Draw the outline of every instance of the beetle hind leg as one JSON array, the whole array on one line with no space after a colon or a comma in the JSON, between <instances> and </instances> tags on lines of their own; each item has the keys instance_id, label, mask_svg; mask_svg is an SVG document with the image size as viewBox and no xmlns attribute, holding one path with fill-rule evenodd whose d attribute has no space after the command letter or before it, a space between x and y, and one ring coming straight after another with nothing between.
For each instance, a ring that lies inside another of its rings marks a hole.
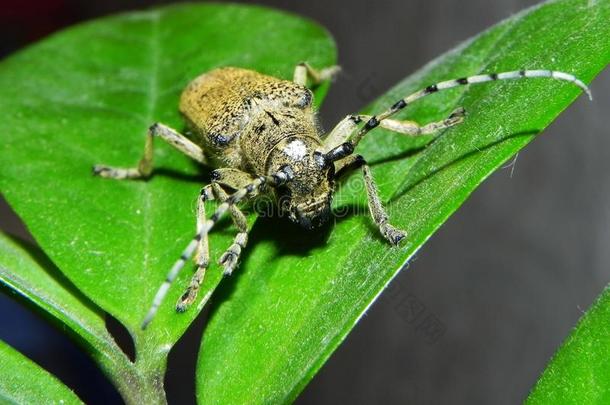
<instances>
[{"instance_id":1,"label":"beetle hind leg","mask_svg":"<svg viewBox=\"0 0 610 405\"><path fill-rule=\"evenodd\" d=\"M319 70L314 68L306 62L298 63L295 68L293 76L293 82L300 85L305 86L307 85L307 79L309 78L312 85L314 86L318 85L327 80L329 80L336 76L340 71L340 66L335 65L320 69Z\"/></svg>"}]
</instances>

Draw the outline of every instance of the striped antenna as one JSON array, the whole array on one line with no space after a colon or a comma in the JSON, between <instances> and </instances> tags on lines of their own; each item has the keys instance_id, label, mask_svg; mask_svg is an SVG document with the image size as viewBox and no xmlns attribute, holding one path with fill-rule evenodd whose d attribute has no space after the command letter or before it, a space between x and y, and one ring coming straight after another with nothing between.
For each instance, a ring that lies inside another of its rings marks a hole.
<instances>
[{"instance_id":1,"label":"striped antenna","mask_svg":"<svg viewBox=\"0 0 610 405\"><path fill-rule=\"evenodd\" d=\"M259 176L246 186L238 190L227 198L224 202L219 205L214 213L209 220L205 221L174 264L168 273L163 283L157 292L150 308L142 323L141 328L144 330L153 319L165 297L172 283L175 279L186 263L192 256L200 240L207 235L214 226L223 216L229 209L233 205L237 204L247 197L251 195L265 185L271 185L275 187L286 183L292 176L292 172L289 168L285 168L270 176Z\"/></svg>"},{"instance_id":2,"label":"striped antenna","mask_svg":"<svg viewBox=\"0 0 610 405\"><path fill-rule=\"evenodd\" d=\"M354 148L364 136L368 132L379 125L381 121L388 118L404 108L408 105L419 99L439 91L470 84L476 84L499 80L506 80L543 77L570 82L583 90L592 101L592 95L589 88L579 79L572 75L564 72L547 70L520 70L498 73L484 74L444 81L431 85L397 101L391 108L375 116L371 117L352 139L350 142Z\"/></svg>"}]
</instances>

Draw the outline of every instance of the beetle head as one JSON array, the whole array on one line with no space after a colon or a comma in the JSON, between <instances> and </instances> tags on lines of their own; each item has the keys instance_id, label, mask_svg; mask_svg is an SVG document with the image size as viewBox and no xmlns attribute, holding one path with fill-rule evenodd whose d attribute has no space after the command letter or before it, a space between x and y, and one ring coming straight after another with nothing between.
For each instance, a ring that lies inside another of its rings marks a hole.
<instances>
[{"instance_id":1,"label":"beetle head","mask_svg":"<svg viewBox=\"0 0 610 405\"><path fill-rule=\"evenodd\" d=\"M318 149L319 145L309 138L293 137L281 142L275 149L270 157L272 164L271 171L284 170L289 170L291 174L290 179L277 189L278 203L281 213L288 216L290 220L308 229L319 227L328 221L334 188L334 165L326 160L323 155Z\"/></svg>"}]
</instances>

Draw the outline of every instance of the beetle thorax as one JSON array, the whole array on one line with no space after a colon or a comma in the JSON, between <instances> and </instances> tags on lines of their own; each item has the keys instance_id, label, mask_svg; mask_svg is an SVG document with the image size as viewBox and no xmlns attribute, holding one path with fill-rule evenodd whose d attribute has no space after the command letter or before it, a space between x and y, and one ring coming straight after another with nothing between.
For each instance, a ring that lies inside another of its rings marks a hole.
<instances>
[{"instance_id":1,"label":"beetle thorax","mask_svg":"<svg viewBox=\"0 0 610 405\"><path fill-rule=\"evenodd\" d=\"M269 174L269 163L271 152L278 148L282 149L281 143L287 139L296 137L301 138L310 138L319 144L318 130L313 112L309 109L292 108L283 106L279 102L259 101L253 105L240 137L240 147L242 156L250 167L244 168L255 173ZM298 149L293 152L298 154ZM285 158L290 159L286 154Z\"/></svg>"}]
</instances>

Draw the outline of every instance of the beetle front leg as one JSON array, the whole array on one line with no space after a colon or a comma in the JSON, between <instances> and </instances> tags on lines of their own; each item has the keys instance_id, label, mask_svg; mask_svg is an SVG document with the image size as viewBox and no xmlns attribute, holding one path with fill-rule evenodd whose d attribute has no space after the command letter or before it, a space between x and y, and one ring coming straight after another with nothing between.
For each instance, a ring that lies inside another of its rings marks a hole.
<instances>
[{"instance_id":1,"label":"beetle front leg","mask_svg":"<svg viewBox=\"0 0 610 405\"><path fill-rule=\"evenodd\" d=\"M195 256L196 270L187 288L178 301L175 309L179 312L185 312L195 300L200 287L204 279L206 270L209 265L209 241L207 233L199 240ZM206 220L205 205L206 202L214 199L212 184L206 186L202 189L198 200L197 211L197 233L201 228Z\"/></svg>"},{"instance_id":2,"label":"beetle front leg","mask_svg":"<svg viewBox=\"0 0 610 405\"><path fill-rule=\"evenodd\" d=\"M446 119L421 125L414 121L387 119L381 121L379 127L398 133L411 136L426 135L433 134L441 130L455 126L462 123L466 114L464 108L460 107L452 112ZM358 116L363 120L369 120L372 116L364 115Z\"/></svg>"},{"instance_id":3,"label":"beetle front leg","mask_svg":"<svg viewBox=\"0 0 610 405\"><path fill-rule=\"evenodd\" d=\"M247 220L244 214L237 206L233 205L230 209L231 215L235 225L239 231L235 237L232 244L222 255L219 260L219 264L223 265L225 275L231 275L237 266L239 258L248 241L248 233ZM213 183L212 186L220 201L224 202L229 196L218 183Z\"/></svg>"},{"instance_id":4,"label":"beetle front leg","mask_svg":"<svg viewBox=\"0 0 610 405\"><path fill-rule=\"evenodd\" d=\"M379 196L379 192L372 175L369 167L365 159L359 155L351 155L336 164L337 177L341 176L347 172L356 168L361 167L366 189L369 210L373 220L379 229L384 238L389 241L392 245L398 245L401 240L405 238L406 232L399 229L393 226L389 223L389 219L382 202Z\"/></svg>"},{"instance_id":5,"label":"beetle front leg","mask_svg":"<svg viewBox=\"0 0 610 405\"><path fill-rule=\"evenodd\" d=\"M452 112L446 119L439 121L421 125L414 121L404 120L385 119L379 123L379 127L398 133L411 136L428 135L457 125L463 122L466 113L464 109L460 107ZM342 119L324 139L324 151L327 152L340 145L349 141L359 124L369 120L373 117L366 115L350 115ZM359 143L355 142L354 147Z\"/></svg>"},{"instance_id":6,"label":"beetle front leg","mask_svg":"<svg viewBox=\"0 0 610 405\"><path fill-rule=\"evenodd\" d=\"M325 153L346 142L362 120L359 115L348 115L339 122L323 139L323 149Z\"/></svg>"}]
</instances>

